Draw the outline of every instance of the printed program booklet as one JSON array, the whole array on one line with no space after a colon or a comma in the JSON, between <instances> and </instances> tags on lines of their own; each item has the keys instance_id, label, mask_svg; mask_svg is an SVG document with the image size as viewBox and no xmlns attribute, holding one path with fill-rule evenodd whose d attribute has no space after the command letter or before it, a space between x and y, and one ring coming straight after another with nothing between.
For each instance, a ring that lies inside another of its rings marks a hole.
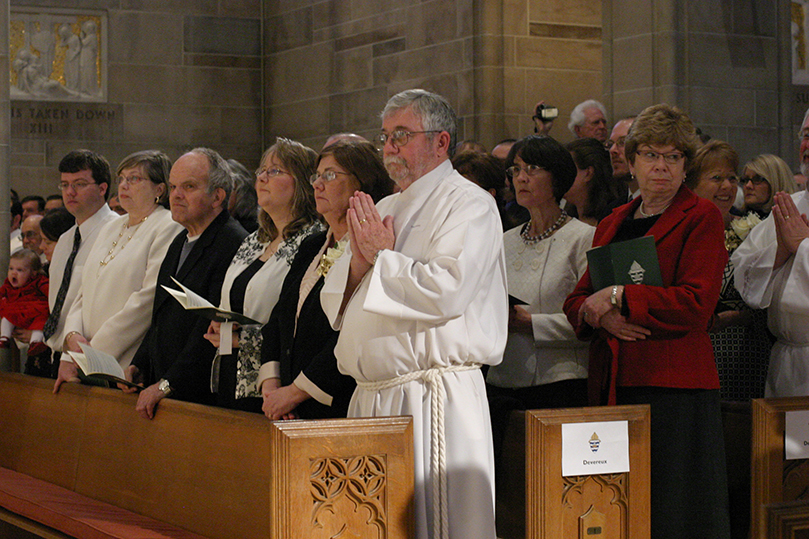
<instances>
[{"instance_id":1,"label":"printed program booklet","mask_svg":"<svg viewBox=\"0 0 809 539\"><path fill-rule=\"evenodd\" d=\"M96 349L85 343L79 343L83 352L78 352L68 351L66 352L76 364L84 375L87 377L97 378L115 383L121 383L130 387L142 388L142 386L125 380L125 374L117 359L111 355Z\"/></svg>"},{"instance_id":2,"label":"printed program booklet","mask_svg":"<svg viewBox=\"0 0 809 539\"><path fill-rule=\"evenodd\" d=\"M192 310L204 317L208 319L220 322L233 322L243 325L261 325L261 323L242 314L222 309L215 306L203 297L183 285L172 276L172 280L181 288L181 291L175 290L162 285L164 289L182 305L187 310Z\"/></svg>"}]
</instances>

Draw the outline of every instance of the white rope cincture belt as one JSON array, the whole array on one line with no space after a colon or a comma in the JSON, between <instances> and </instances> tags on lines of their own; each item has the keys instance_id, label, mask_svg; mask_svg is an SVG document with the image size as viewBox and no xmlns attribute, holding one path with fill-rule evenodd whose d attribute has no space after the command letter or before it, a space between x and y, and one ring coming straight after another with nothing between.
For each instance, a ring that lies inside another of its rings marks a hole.
<instances>
[{"instance_id":1,"label":"white rope cincture belt","mask_svg":"<svg viewBox=\"0 0 809 539\"><path fill-rule=\"evenodd\" d=\"M368 391L378 391L390 388L410 382L420 380L428 384L431 394L431 476L433 502L433 539L442 539L449 537L448 519L446 456L446 450L444 420L444 408L445 390L442 376L446 373L479 369L482 365L476 364L453 365L445 367L434 367L429 369L411 372L391 379L379 381L357 381L357 386Z\"/></svg>"}]
</instances>

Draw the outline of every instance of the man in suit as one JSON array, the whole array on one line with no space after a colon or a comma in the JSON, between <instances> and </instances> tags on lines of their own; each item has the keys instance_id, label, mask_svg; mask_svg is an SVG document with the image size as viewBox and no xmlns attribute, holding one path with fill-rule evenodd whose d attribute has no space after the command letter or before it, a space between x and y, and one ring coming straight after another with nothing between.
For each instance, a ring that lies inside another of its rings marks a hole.
<instances>
[{"instance_id":1,"label":"man in suit","mask_svg":"<svg viewBox=\"0 0 809 539\"><path fill-rule=\"evenodd\" d=\"M117 216L105 203L112 178L109 164L103 156L90 150L80 149L70 152L61 159L58 168L60 175L59 188L64 198L65 207L75 218L76 224L63 234L54 248L50 268L49 306L51 313L44 330L47 345L55 352L63 351L65 339L71 336L65 333L65 318L80 295L83 268L100 230ZM78 382L78 369L66 353L58 364L57 378L54 387L55 393L64 382ZM15 337L26 340L30 336L17 333Z\"/></svg>"},{"instance_id":2,"label":"man in suit","mask_svg":"<svg viewBox=\"0 0 809 539\"><path fill-rule=\"evenodd\" d=\"M180 157L170 171L170 204L173 219L185 228L173 241L160 268L154 302L151 326L126 373L128 379L143 383L145 387L140 393L136 408L141 417L152 419L159 400L170 395L181 400L203 403L214 403L210 389L210 372L214 350L204 338L209 321L185 309L164 290L162 285L177 289L172 277L218 306L223 279L230 262L247 233L228 213L227 204L233 185L228 166L218 153L206 148L197 148Z\"/></svg>"}]
</instances>

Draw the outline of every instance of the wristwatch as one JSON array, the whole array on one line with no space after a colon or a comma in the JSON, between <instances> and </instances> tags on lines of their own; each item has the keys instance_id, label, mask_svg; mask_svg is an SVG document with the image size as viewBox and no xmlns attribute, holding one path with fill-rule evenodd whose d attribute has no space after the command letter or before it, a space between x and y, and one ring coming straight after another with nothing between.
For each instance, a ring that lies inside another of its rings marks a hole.
<instances>
[{"instance_id":1,"label":"wristwatch","mask_svg":"<svg viewBox=\"0 0 809 539\"><path fill-rule=\"evenodd\" d=\"M618 307L617 297L618 285L614 285L612 289L610 298L610 302L613 306Z\"/></svg>"},{"instance_id":2,"label":"wristwatch","mask_svg":"<svg viewBox=\"0 0 809 539\"><path fill-rule=\"evenodd\" d=\"M172 389L168 380L164 379L161 379L158 384L158 388L164 395L164 397L168 397L172 392Z\"/></svg>"}]
</instances>

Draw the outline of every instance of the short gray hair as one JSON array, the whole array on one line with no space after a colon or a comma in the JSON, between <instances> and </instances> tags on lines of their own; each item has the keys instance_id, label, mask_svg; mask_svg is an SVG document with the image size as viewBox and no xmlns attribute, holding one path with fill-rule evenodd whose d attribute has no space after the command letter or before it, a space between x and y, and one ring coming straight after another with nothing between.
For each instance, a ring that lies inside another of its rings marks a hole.
<instances>
[{"instance_id":1,"label":"short gray hair","mask_svg":"<svg viewBox=\"0 0 809 539\"><path fill-rule=\"evenodd\" d=\"M209 165L208 178L208 194L213 194L218 189L223 189L225 193L223 208L227 208L227 204L231 193L233 189L233 181L230 168L227 163L218 152L212 149L203 147L198 147L191 150L189 153L199 154L205 156L208 160Z\"/></svg>"},{"instance_id":2,"label":"short gray hair","mask_svg":"<svg viewBox=\"0 0 809 539\"><path fill-rule=\"evenodd\" d=\"M246 219L252 222L257 222L258 208L257 194L255 188L256 178L255 174L250 172L238 161L234 159L228 159L227 163L231 170L232 177L234 182L233 193L236 199L233 207L232 214L236 219L241 218Z\"/></svg>"},{"instance_id":3,"label":"short gray hair","mask_svg":"<svg viewBox=\"0 0 809 539\"><path fill-rule=\"evenodd\" d=\"M380 115L382 121L388 116L403 109L410 107L421 121L424 131L447 131L451 138L448 153L452 152L456 144L457 130L457 117L449 103L443 96L421 89L409 89L401 92L390 98Z\"/></svg>"},{"instance_id":4,"label":"short gray hair","mask_svg":"<svg viewBox=\"0 0 809 539\"><path fill-rule=\"evenodd\" d=\"M599 109L606 119L607 115L607 111L603 104L596 100L590 99L578 104L573 110L570 115L570 120L568 124L568 129L575 135L577 135L575 128L581 126L585 123L586 119L584 111L588 109L595 108Z\"/></svg>"},{"instance_id":5,"label":"short gray hair","mask_svg":"<svg viewBox=\"0 0 809 539\"><path fill-rule=\"evenodd\" d=\"M809 109L808 107L805 113L800 127L798 131L798 137L802 137L803 135L803 130L808 118L809 118Z\"/></svg>"}]
</instances>

